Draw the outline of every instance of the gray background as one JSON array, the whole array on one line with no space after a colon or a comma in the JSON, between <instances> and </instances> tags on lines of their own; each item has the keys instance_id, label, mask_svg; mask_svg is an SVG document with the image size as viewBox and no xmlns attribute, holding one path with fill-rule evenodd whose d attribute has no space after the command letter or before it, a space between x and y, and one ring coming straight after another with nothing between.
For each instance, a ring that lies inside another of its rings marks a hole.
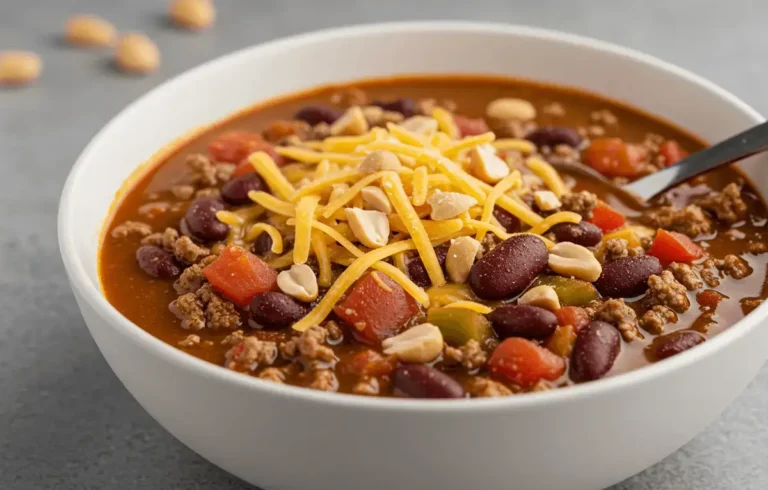
<instances>
[{"instance_id":1,"label":"gray background","mask_svg":"<svg viewBox=\"0 0 768 490\"><path fill-rule=\"evenodd\" d=\"M35 86L17 90L0 90L0 379L0 489L151 489L251 488L198 457L167 434L135 402L111 372L87 332L66 281L57 248L55 218L61 186L75 158L94 133L130 101L162 81L200 63L230 51L281 36L335 25L403 19L473 19L537 25L588 35L640 49L711 78L764 113L768 113L768 2L763 0L587 1L505 1L393 0L358 2L220 0L217 27L198 35L169 28L162 18L166 0L99 1L95 0L0 0L0 49L33 49L45 60L45 74ZM768 366L737 401L707 430L669 458L614 488L621 489L755 489L768 486ZM102 14L123 30L144 30L157 42L164 58L160 71L147 78L126 77L111 70L107 52L75 50L62 45L56 35L69 15L84 12Z\"/></svg>"}]
</instances>

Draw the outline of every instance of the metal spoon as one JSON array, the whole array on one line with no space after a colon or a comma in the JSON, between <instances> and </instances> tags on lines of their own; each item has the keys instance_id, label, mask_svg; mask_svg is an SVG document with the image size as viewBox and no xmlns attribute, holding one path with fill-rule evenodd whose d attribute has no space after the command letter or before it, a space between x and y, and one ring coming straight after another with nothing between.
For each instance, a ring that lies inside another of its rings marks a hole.
<instances>
[{"instance_id":1,"label":"metal spoon","mask_svg":"<svg viewBox=\"0 0 768 490\"><path fill-rule=\"evenodd\" d=\"M719 167L730 164L758 153L768 150L768 122L764 122L732 137L687 157L677 163L622 186L617 186L602 175L585 165L563 164L555 164L557 168L569 172L574 172L601 180L614 187L617 193L643 205L647 200L672 187L695 176Z\"/></svg>"}]
</instances>

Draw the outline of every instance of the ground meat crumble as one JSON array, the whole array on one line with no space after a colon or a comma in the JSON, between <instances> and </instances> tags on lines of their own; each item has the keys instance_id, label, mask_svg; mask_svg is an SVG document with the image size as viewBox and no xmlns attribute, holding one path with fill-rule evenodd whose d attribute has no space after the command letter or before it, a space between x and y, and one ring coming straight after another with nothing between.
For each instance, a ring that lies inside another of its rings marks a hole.
<instances>
[{"instance_id":1,"label":"ground meat crumble","mask_svg":"<svg viewBox=\"0 0 768 490\"><path fill-rule=\"evenodd\" d=\"M110 235L114 238L123 238L133 234L146 237L152 234L152 227L146 223L135 221L125 221L125 222L113 228Z\"/></svg>"},{"instance_id":2,"label":"ground meat crumble","mask_svg":"<svg viewBox=\"0 0 768 490\"><path fill-rule=\"evenodd\" d=\"M686 311L690 306L690 302L687 296L686 287L677 281L671 271L665 270L659 275L652 275L648 280L649 291L648 296L650 304L666 306L677 312L682 313Z\"/></svg>"},{"instance_id":3,"label":"ground meat crumble","mask_svg":"<svg viewBox=\"0 0 768 490\"><path fill-rule=\"evenodd\" d=\"M608 299L606 301L588 306L587 311L593 319L607 322L616 326L625 341L629 342L642 337L638 329L638 325L637 316L634 310L626 304L623 299Z\"/></svg>"},{"instance_id":4,"label":"ground meat crumble","mask_svg":"<svg viewBox=\"0 0 768 490\"><path fill-rule=\"evenodd\" d=\"M699 206L711 212L716 216L718 220L727 224L732 224L742 219L747 211L747 207L741 196L741 189L738 184L731 182L720 192L706 197L698 201Z\"/></svg>"},{"instance_id":5,"label":"ground meat crumble","mask_svg":"<svg viewBox=\"0 0 768 490\"><path fill-rule=\"evenodd\" d=\"M640 317L639 322L640 327L652 334L657 335L663 333L665 323L673 323L677 321L677 315L673 310L666 306L660 305L656 305L647 311Z\"/></svg>"},{"instance_id":6,"label":"ground meat crumble","mask_svg":"<svg viewBox=\"0 0 768 490\"><path fill-rule=\"evenodd\" d=\"M207 256L210 254L210 250L196 244L187 236L181 236L174 242L173 249L174 255L181 261L189 264L193 264L197 262L202 258Z\"/></svg>"},{"instance_id":7,"label":"ground meat crumble","mask_svg":"<svg viewBox=\"0 0 768 490\"><path fill-rule=\"evenodd\" d=\"M593 193L586 191L566 193L561 198L562 210L574 212L580 215L585 219L590 219L598 201L597 196Z\"/></svg>"},{"instance_id":8,"label":"ground meat crumble","mask_svg":"<svg viewBox=\"0 0 768 490\"><path fill-rule=\"evenodd\" d=\"M677 281L685 286L687 290L692 291L702 287L702 282L696 275L692 268L687 264L673 262L669 267L669 269L672 273Z\"/></svg>"},{"instance_id":9,"label":"ground meat crumble","mask_svg":"<svg viewBox=\"0 0 768 490\"><path fill-rule=\"evenodd\" d=\"M443 356L444 362L448 365L460 365L469 371L471 371L482 368L487 363L487 355L478 341L472 339L458 349L447 345L444 348Z\"/></svg>"},{"instance_id":10,"label":"ground meat crumble","mask_svg":"<svg viewBox=\"0 0 768 490\"><path fill-rule=\"evenodd\" d=\"M470 380L467 390L471 397L497 397L510 396L515 393L505 385L497 381L484 377L475 377Z\"/></svg>"},{"instance_id":11,"label":"ground meat crumble","mask_svg":"<svg viewBox=\"0 0 768 490\"><path fill-rule=\"evenodd\" d=\"M274 342L261 340L255 337L246 337L243 341L234 346L225 353L225 367L233 370L242 371L255 371L259 366L266 365L270 365L277 359L277 347Z\"/></svg>"},{"instance_id":12,"label":"ground meat crumble","mask_svg":"<svg viewBox=\"0 0 768 490\"><path fill-rule=\"evenodd\" d=\"M180 319L182 328L197 331L207 326L212 329L233 329L238 327L241 322L240 316L233 303L223 299L215 293L207 283L194 292L181 295L169 305L169 310Z\"/></svg>"},{"instance_id":13,"label":"ground meat crumble","mask_svg":"<svg viewBox=\"0 0 768 490\"><path fill-rule=\"evenodd\" d=\"M610 262L623 257L632 257L644 254L644 249L641 247L629 247L627 240L619 238L606 240L605 249L604 262Z\"/></svg>"},{"instance_id":14,"label":"ground meat crumble","mask_svg":"<svg viewBox=\"0 0 768 490\"><path fill-rule=\"evenodd\" d=\"M725 256L723 260L715 260L715 266L725 274L730 276L735 279L742 279L750 275L752 271L751 268L741 257L731 254Z\"/></svg>"},{"instance_id":15,"label":"ground meat crumble","mask_svg":"<svg viewBox=\"0 0 768 490\"><path fill-rule=\"evenodd\" d=\"M314 369L309 372L309 376L311 380L307 387L316 390L333 392L338 391L339 383L335 373L332 369Z\"/></svg>"},{"instance_id":16,"label":"ground meat crumble","mask_svg":"<svg viewBox=\"0 0 768 490\"><path fill-rule=\"evenodd\" d=\"M676 231L684 234L692 238L702 235L710 234L713 230L711 220L707 217L699 206L695 205L688 205L681 209L676 208L672 206L665 206L653 211L648 212L644 220L647 225L656 228L661 228Z\"/></svg>"}]
</instances>

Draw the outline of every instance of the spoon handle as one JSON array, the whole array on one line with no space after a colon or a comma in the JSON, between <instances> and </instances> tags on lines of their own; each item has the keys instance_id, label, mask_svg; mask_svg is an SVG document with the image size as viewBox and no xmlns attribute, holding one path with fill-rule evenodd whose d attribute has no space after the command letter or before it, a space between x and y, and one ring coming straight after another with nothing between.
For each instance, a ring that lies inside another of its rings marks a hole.
<instances>
[{"instance_id":1,"label":"spoon handle","mask_svg":"<svg viewBox=\"0 0 768 490\"><path fill-rule=\"evenodd\" d=\"M768 150L768 122L764 122L702 151L696 153L669 167L660 170L624 186L622 188L646 200L677 184L714 168L729 164L755 154Z\"/></svg>"}]
</instances>

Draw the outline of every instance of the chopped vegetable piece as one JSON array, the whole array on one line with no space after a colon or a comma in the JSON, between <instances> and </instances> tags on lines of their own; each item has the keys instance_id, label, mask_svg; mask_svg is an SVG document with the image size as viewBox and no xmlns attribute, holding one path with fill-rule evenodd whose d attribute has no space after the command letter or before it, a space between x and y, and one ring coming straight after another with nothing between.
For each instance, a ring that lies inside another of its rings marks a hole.
<instances>
[{"instance_id":1,"label":"chopped vegetable piece","mask_svg":"<svg viewBox=\"0 0 768 490\"><path fill-rule=\"evenodd\" d=\"M463 345L470 340L475 340L481 343L485 341L492 333L491 327L490 323L484 315L474 311L462 308L458 308L443 307L441 308L429 308L427 316L427 321L439 328L445 341L450 345L459 346Z\"/></svg>"},{"instance_id":2,"label":"chopped vegetable piece","mask_svg":"<svg viewBox=\"0 0 768 490\"><path fill-rule=\"evenodd\" d=\"M724 299L724 295L714 290L708 289L698 293L696 296L697 301L701 307L707 308L712 311L716 309L720 301Z\"/></svg>"},{"instance_id":3,"label":"chopped vegetable piece","mask_svg":"<svg viewBox=\"0 0 768 490\"><path fill-rule=\"evenodd\" d=\"M372 350L366 350L357 354L350 360L346 366L346 370L350 373L359 376L372 376L376 377L389 375L394 371L398 364L398 359L394 356L384 356Z\"/></svg>"},{"instance_id":4,"label":"chopped vegetable piece","mask_svg":"<svg viewBox=\"0 0 768 490\"><path fill-rule=\"evenodd\" d=\"M494 376L517 384L525 388L530 388L542 379L552 381L557 379L565 372L566 366L565 360L544 348L529 340L517 337L513 337L505 340L494 350L488 363L489 369Z\"/></svg>"},{"instance_id":5,"label":"chopped vegetable piece","mask_svg":"<svg viewBox=\"0 0 768 490\"><path fill-rule=\"evenodd\" d=\"M430 306L437 307L445 306L449 304L461 301L477 301L478 299L467 284L463 283L449 283L438 287L430 287L427 291L430 301Z\"/></svg>"},{"instance_id":6,"label":"chopped vegetable piece","mask_svg":"<svg viewBox=\"0 0 768 490\"><path fill-rule=\"evenodd\" d=\"M679 262L682 263L689 263L701 257L703 253L702 249L697 245L687 236L677 232L658 229L654 240L648 254L656 257L663 263Z\"/></svg>"},{"instance_id":7,"label":"chopped vegetable piece","mask_svg":"<svg viewBox=\"0 0 768 490\"><path fill-rule=\"evenodd\" d=\"M666 167L673 165L677 163L688 156L688 152L681 147L675 140L667 140L662 143L659 150L659 155L663 156L663 166Z\"/></svg>"},{"instance_id":8,"label":"chopped vegetable piece","mask_svg":"<svg viewBox=\"0 0 768 490\"><path fill-rule=\"evenodd\" d=\"M230 247L222 251L218 258L203 269L203 274L213 287L225 297L241 307L247 306L255 296L268 291L274 291L277 287L277 271L255 255L239 247Z\"/></svg>"},{"instance_id":9,"label":"chopped vegetable piece","mask_svg":"<svg viewBox=\"0 0 768 490\"><path fill-rule=\"evenodd\" d=\"M459 115L454 113L453 118L455 123L459 131L461 137L480 135L490 130L484 119L480 118L475 119Z\"/></svg>"},{"instance_id":10,"label":"chopped vegetable piece","mask_svg":"<svg viewBox=\"0 0 768 490\"><path fill-rule=\"evenodd\" d=\"M272 145L263 140L260 134L243 131L232 131L223 133L215 138L209 145L208 150L210 158L216 162L224 162L240 164L236 170L235 177L249 172L244 169L239 168L247 157L252 153L259 151L263 151L271 155L278 165L283 160L275 151ZM239 169L240 173L236 174Z\"/></svg>"},{"instance_id":11,"label":"chopped vegetable piece","mask_svg":"<svg viewBox=\"0 0 768 490\"><path fill-rule=\"evenodd\" d=\"M588 221L602 229L605 232L609 232L618 228L624 225L626 221L626 217L602 201L599 201L593 212L593 216Z\"/></svg>"},{"instance_id":12,"label":"chopped vegetable piece","mask_svg":"<svg viewBox=\"0 0 768 490\"><path fill-rule=\"evenodd\" d=\"M592 141L583 154L583 161L591 167L604 175L611 177L637 177L642 169L642 161L646 155L635 147L626 143L621 138L599 138Z\"/></svg>"},{"instance_id":13,"label":"chopped vegetable piece","mask_svg":"<svg viewBox=\"0 0 768 490\"><path fill-rule=\"evenodd\" d=\"M577 333L590 322L590 318L584 309L576 306L565 306L554 312L560 326L570 325L574 327L574 332Z\"/></svg>"},{"instance_id":14,"label":"chopped vegetable piece","mask_svg":"<svg viewBox=\"0 0 768 490\"><path fill-rule=\"evenodd\" d=\"M346 297L332 308L338 316L352 327L353 334L362 342L370 344L378 344L384 339L396 335L404 325L418 313L418 306L415 300L396 282L384 274L379 274L375 277L370 272L359 280L352 288Z\"/></svg>"},{"instance_id":15,"label":"chopped vegetable piece","mask_svg":"<svg viewBox=\"0 0 768 490\"><path fill-rule=\"evenodd\" d=\"M539 286L543 285L550 286L554 289L562 305L567 306L581 306L586 304L593 300L597 299L598 295L596 288L590 283L582 280L560 276L546 275L542 275L535 281L534 286Z\"/></svg>"},{"instance_id":16,"label":"chopped vegetable piece","mask_svg":"<svg viewBox=\"0 0 768 490\"><path fill-rule=\"evenodd\" d=\"M563 326L558 326L554 332L546 343L546 348L558 356L566 358L570 356L577 336L577 332L574 326L570 324L567 324Z\"/></svg>"}]
</instances>

